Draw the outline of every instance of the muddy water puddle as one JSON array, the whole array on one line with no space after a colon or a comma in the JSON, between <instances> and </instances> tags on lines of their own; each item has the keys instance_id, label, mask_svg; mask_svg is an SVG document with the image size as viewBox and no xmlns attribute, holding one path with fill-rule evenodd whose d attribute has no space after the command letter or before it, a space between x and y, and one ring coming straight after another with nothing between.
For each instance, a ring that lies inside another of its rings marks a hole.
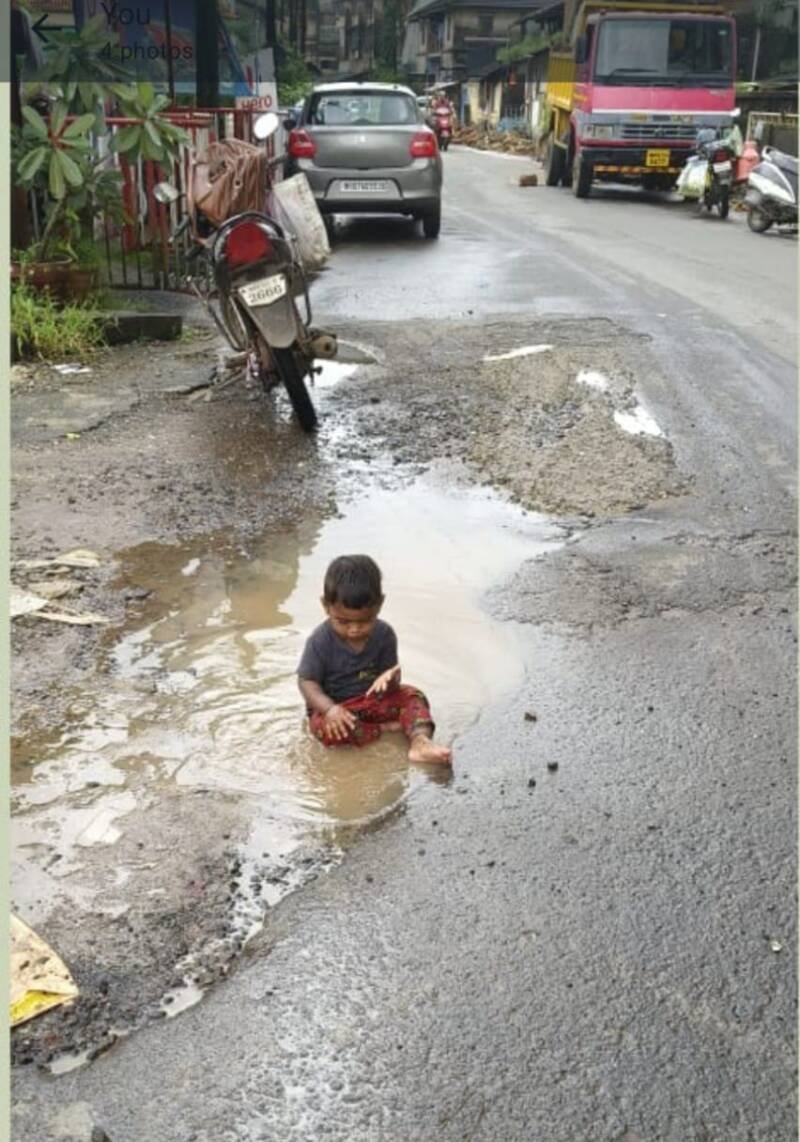
<instances>
[{"instance_id":1,"label":"muddy water puddle","mask_svg":"<svg viewBox=\"0 0 800 1142\"><path fill-rule=\"evenodd\" d=\"M199 803L204 792L234 805L238 884L235 922L241 947L262 925L265 910L303 881L304 872L327 867L359 830L398 810L425 782L443 775L407 765L403 736L394 733L361 750L327 751L307 736L294 672L307 634L323 619L319 598L325 567L338 553L369 552L383 568L386 599L383 615L397 630L405 680L424 688L432 702L439 739L455 744L486 708L514 690L523 679L522 632L515 624L493 621L480 605L481 595L531 558L561 542L560 529L480 489L456 489L432 474L403 491L374 490L345 507L340 517L268 537L244 549L217 535L170 547L150 542L119 553L119 588L137 592L136 612L122 631L110 634L100 674L91 680L91 693L76 695L71 722L47 740L21 743L15 770L14 903L33 923L46 917L58 898L69 897L80 911L91 901L93 881L84 864L87 853L101 851L113 891L105 893L103 910L119 916L142 887L136 862L113 862L127 828L168 796ZM165 996L165 1012L176 1013L197 1001L203 990L187 970L186 985ZM232 827L212 814L201 824L212 836Z\"/></svg>"}]
</instances>

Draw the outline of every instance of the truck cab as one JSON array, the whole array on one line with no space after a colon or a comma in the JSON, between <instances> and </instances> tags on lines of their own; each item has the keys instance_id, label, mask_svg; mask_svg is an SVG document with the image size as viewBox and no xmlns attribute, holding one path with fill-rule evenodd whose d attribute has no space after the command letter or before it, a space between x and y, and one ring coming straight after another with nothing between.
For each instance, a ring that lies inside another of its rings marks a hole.
<instances>
[{"instance_id":1,"label":"truck cab","mask_svg":"<svg viewBox=\"0 0 800 1142\"><path fill-rule=\"evenodd\" d=\"M627 0L602 4L589 1L580 6L573 29L571 53L552 53L548 78L548 98L552 111L546 182L571 184L576 196L586 198L594 181L635 182L655 190L672 187L702 128L730 127L735 100L735 24L720 8L637 3Z\"/></svg>"}]
</instances>

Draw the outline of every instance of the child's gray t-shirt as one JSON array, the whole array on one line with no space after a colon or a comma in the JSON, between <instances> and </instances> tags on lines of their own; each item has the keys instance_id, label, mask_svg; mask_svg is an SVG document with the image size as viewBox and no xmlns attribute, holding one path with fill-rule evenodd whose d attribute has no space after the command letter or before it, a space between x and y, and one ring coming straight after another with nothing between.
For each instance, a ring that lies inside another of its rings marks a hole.
<instances>
[{"instance_id":1,"label":"child's gray t-shirt","mask_svg":"<svg viewBox=\"0 0 800 1142\"><path fill-rule=\"evenodd\" d=\"M328 621L323 622L309 635L297 672L300 678L317 682L327 696L337 703L364 693L379 675L397 664L397 641L395 633L389 624L378 619L366 645L361 652L354 652L336 635Z\"/></svg>"}]
</instances>

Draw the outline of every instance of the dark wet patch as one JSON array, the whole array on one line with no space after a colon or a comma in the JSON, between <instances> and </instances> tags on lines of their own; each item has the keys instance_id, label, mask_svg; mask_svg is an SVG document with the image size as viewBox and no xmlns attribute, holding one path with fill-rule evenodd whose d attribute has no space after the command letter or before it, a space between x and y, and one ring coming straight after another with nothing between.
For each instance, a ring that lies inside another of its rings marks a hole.
<instances>
[{"instance_id":1,"label":"dark wet patch","mask_svg":"<svg viewBox=\"0 0 800 1142\"><path fill-rule=\"evenodd\" d=\"M796 582L795 537L787 532L750 532L737 535L690 533L650 538L646 526L631 524L624 533L627 543L612 550L593 550L589 543L570 544L545 559L528 560L520 569L504 592L490 592L490 602L496 614L524 622L559 625L583 631L617 625L628 620L650 618L667 611L695 613L739 607L763 608L765 595L791 591Z\"/></svg>"}]
</instances>

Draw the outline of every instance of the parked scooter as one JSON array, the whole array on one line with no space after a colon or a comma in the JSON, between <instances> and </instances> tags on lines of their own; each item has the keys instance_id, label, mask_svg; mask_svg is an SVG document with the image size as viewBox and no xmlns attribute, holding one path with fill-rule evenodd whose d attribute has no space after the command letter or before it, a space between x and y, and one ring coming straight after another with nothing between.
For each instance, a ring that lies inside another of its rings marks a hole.
<instances>
[{"instance_id":1,"label":"parked scooter","mask_svg":"<svg viewBox=\"0 0 800 1142\"><path fill-rule=\"evenodd\" d=\"M798 159L766 145L762 152L760 161L751 171L748 178L745 202L748 209L747 219L750 229L756 233L764 233L775 224L797 227L798 221Z\"/></svg>"},{"instance_id":2,"label":"parked scooter","mask_svg":"<svg viewBox=\"0 0 800 1142\"><path fill-rule=\"evenodd\" d=\"M721 220L728 217L733 186L733 165L738 149L732 130L722 132L713 128L704 128L697 132L695 151L689 158L677 182L676 189L683 198L697 200L710 211L716 206Z\"/></svg>"},{"instance_id":3,"label":"parked scooter","mask_svg":"<svg viewBox=\"0 0 800 1142\"><path fill-rule=\"evenodd\" d=\"M174 239L191 226L195 244L187 257L187 266L193 267L189 282L231 347L245 355L249 372L258 378L267 392L283 382L298 421L305 432L314 430L318 418L306 387L306 378L313 376L315 358L336 356L336 335L311 328L311 311L306 280L293 240L272 217L259 210L244 210L214 226L198 209L195 196L190 196L190 213L175 231ZM275 133L281 124L276 114L270 112L256 120L252 131L261 142ZM181 193L168 183L158 183L154 192L158 202L175 202ZM268 172L286 161L284 155L265 161ZM303 295L306 318L302 318L296 299Z\"/></svg>"}]
</instances>

